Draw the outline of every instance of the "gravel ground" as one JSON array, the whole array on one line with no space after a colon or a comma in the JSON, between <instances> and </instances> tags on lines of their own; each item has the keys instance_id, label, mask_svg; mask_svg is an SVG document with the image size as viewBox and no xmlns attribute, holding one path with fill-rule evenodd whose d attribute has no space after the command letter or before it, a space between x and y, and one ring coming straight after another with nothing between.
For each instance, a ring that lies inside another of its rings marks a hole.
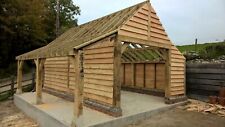
<instances>
[{"instance_id":1,"label":"gravel ground","mask_svg":"<svg viewBox=\"0 0 225 127\"><path fill-rule=\"evenodd\" d=\"M14 105L12 100L10 100L6 101L0 102L0 127L38 127L37 123L36 123L31 119L24 114Z\"/></svg>"}]
</instances>

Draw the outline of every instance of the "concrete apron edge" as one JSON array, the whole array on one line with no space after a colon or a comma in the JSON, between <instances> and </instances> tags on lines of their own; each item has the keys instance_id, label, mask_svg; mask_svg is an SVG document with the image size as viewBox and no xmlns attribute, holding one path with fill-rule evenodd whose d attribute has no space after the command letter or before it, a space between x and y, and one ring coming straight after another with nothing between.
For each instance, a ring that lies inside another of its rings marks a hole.
<instances>
[{"instance_id":1,"label":"concrete apron edge","mask_svg":"<svg viewBox=\"0 0 225 127\"><path fill-rule=\"evenodd\" d=\"M40 127L42 127L43 123L41 123L40 118L39 116L37 119L37 114L41 114L46 116L42 116L44 117L52 119L55 123L53 123L59 126L53 126L56 127L69 127L71 126L66 123L62 121L55 118L49 114L48 114L42 110L38 108L37 107L37 106L26 101L22 98L15 94L14 97L14 104L27 115L34 120L39 124L42 126ZM37 111L38 112L34 114L36 115L32 115L29 111L29 113L24 110L24 107L21 107L23 105L24 106L26 105L30 107L27 107L33 110ZM51 124L49 120L48 123L49 124ZM22 104L21 106L18 103ZM45 127L44 125L43 127Z\"/></svg>"},{"instance_id":2,"label":"concrete apron edge","mask_svg":"<svg viewBox=\"0 0 225 127\"><path fill-rule=\"evenodd\" d=\"M124 126L126 125L135 123L139 121L139 120L143 120L148 118L159 113L162 113L169 110L178 107L176 106L181 106L186 104L189 102L187 101L182 101L184 102L180 102L173 104L171 104L165 107L159 108L154 110L144 111L137 114L127 115L129 116L123 116L116 118L112 120L105 121L104 123L100 123L95 125L89 126L92 127L115 127Z\"/></svg>"},{"instance_id":3,"label":"concrete apron edge","mask_svg":"<svg viewBox=\"0 0 225 127\"><path fill-rule=\"evenodd\" d=\"M187 101L182 101L184 102L174 103L176 104L171 104L167 106L153 110L145 111L141 112L137 114L132 114L127 116L123 116L106 121L102 123L99 123L94 125L90 125L90 127L115 127L124 126L126 125L135 123L139 121L139 120L143 120L148 118L159 113L161 113L169 110L174 108L178 106L184 105L189 102ZM39 112L40 115L40 113L45 115L45 117L47 117L51 118L54 122L58 123L59 127L71 127L68 124L53 117L49 114L48 114L42 110L36 107L36 105L34 105L26 101L22 98L15 94L14 97L14 104L21 110L30 117L37 121L40 125L42 121L39 120L41 119L36 118L30 114L26 112L23 108L18 105L18 101L24 105L24 106L27 105L32 109ZM36 114L38 114L37 112Z\"/></svg>"}]
</instances>

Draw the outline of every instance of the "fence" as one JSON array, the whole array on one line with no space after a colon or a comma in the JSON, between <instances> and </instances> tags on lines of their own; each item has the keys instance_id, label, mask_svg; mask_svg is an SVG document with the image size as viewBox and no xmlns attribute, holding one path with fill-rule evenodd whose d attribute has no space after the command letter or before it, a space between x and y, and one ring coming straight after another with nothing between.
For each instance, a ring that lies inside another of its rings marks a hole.
<instances>
[{"instance_id":1,"label":"fence","mask_svg":"<svg viewBox=\"0 0 225 127\"><path fill-rule=\"evenodd\" d=\"M186 69L186 79L187 95L191 98L197 99L205 101L208 100L208 96L218 96L218 93L221 88L221 87L225 87L225 64L187 64Z\"/></svg>"},{"instance_id":2,"label":"fence","mask_svg":"<svg viewBox=\"0 0 225 127\"><path fill-rule=\"evenodd\" d=\"M0 97L2 94L6 94L10 93L10 95L11 97L14 93L17 87L16 84L17 84L16 80L16 76L12 76L9 78L1 79L0 82ZM23 88L27 88L26 87L31 85L32 89L34 88L35 84L35 74L33 73L29 74L26 74L23 76L22 85Z\"/></svg>"}]
</instances>

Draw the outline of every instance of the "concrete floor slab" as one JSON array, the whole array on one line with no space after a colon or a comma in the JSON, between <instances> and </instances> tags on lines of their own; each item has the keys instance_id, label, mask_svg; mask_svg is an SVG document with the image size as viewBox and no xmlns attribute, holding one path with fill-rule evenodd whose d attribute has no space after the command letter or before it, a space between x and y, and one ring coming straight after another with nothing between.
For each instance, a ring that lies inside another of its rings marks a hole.
<instances>
[{"instance_id":1,"label":"concrete floor slab","mask_svg":"<svg viewBox=\"0 0 225 127\"><path fill-rule=\"evenodd\" d=\"M142 119L144 119L154 114L167 110L183 103L174 104L172 105L168 105L164 103L164 98L131 92L123 91L121 93L121 100L122 116L116 118L86 107L84 107L82 122L82 126L98 126L115 127L127 125ZM24 93L20 95L15 95L14 102L18 108L19 108L23 111L29 116L37 121L42 127L49 126L55 126L53 127L60 126L58 127L65 126L70 126L73 116L73 103L62 99L52 95L43 92L43 104L35 105L35 93L29 92L31 93Z\"/></svg>"}]
</instances>

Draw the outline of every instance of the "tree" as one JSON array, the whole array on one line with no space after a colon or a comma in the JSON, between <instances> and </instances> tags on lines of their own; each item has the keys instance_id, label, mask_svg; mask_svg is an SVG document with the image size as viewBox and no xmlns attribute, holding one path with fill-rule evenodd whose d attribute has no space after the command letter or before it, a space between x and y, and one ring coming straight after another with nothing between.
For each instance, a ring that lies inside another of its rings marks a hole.
<instances>
[{"instance_id":1,"label":"tree","mask_svg":"<svg viewBox=\"0 0 225 127\"><path fill-rule=\"evenodd\" d=\"M72 0L59 0L59 22L60 26L59 27L59 34L63 33L64 32L69 28L74 27L72 26L77 26L77 19L75 17L76 15L80 15L80 11L79 6L75 5ZM51 30L49 31L54 31L54 34L51 36L56 36L57 34L56 27L58 27L54 25L56 25L57 11L57 0L49 0L49 4L48 2L49 8L48 6L50 14L49 16L51 16L48 21L51 25Z\"/></svg>"},{"instance_id":2,"label":"tree","mask_svg":"<svg viewBox=\"0 0 225 127\"><path fill-rule=\"evenodd\" d=\"M43 46L55 39L55 28L56 10L55 5L56 7L56 0L1 0L0 3L0 70L7 68L12 64L15 64L15 56ZM60 21L61 27L60 31L62 32L71 27L77 25L77 20L74 16L80 13L79 7L73 4L72 0L60 0Z\"/></svg>"}]
</instances>

